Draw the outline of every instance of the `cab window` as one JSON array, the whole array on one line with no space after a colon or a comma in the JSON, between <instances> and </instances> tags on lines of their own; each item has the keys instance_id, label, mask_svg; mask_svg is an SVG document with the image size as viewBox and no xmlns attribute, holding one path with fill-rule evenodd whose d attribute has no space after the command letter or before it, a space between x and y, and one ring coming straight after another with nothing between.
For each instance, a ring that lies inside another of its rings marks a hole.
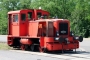
<instances>
[{"instance_id":1,"label":"cab window","mask_svg":"<svg viewBox=\"0 0 90 60\"><path fill-rule=\"evenodd\" d=\"M40 13L42 12L38 12L37 14L38 18L40 18L42 14Z\"/></svg>"},{"instance_id":2,"label":"cab window","mask_svg":"<svg viewBox=\"0 0 90 60\"><path fill-rule=\"evenodd\" d=\"M21 20L24 21L26 20L26 14L21 14Z\"/></svg>"},{"instance_id":3,"label":"cab window","mask_svg":"<svg viewBox=\"0 0 90 60\"><path fill-rule=\"evenodd\" d=\"M28 19L31 20L32 18L32 12L28 12Z\"/></svg>"},{"instance_id":4,"label":"cab window","mask_svg":"<svg viewBox=\"0 0 90 60\"><path fill-rule=\"evenodd\" d=\"M43 15L43 19L47 19L49 17L47 15Z\"/></svg>"},{"instance_id":5,"label":"cab window","mask_svg":"<svg viewBox=\"0 0 90 60\"><path fill-rule=\"evenodd\" d=\"M13 15L13 22L18 22L18 13L17 15Z\"/></svg>"}]
</instances>

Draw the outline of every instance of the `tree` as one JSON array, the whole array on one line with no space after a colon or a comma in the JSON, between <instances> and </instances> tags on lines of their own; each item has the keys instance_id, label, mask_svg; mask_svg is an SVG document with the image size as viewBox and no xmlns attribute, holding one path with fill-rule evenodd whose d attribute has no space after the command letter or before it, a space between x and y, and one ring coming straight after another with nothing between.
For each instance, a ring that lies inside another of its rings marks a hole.
<instances>
[{"instance_id":1,"label":"tree","mask_svg":"<svg viewBox=\"0 0 90 60\"><path fill-rule=\"evenodd\" d=\"M82 0L77 1L79 0L77 0L76 3L74 11L70 14L72 14L70 19L71 21L71 27L73 31L75 31L76 34L81 35L87 37L89 36L90 32L89 33L90 27L90 22L88 18L86 17L90 15L86 15L89 14L86 12L90 10L88 10L89 8L87 7L89 7L87 3L90 1Z\"/></svg>"},{"instance_id":2,"label":"tree","mask_svg":"<svg viewBox=\"0 0 90 60\"><path fill-rule=\"evenodd\" d=\"M39 9L37 8L42 7L42 9L47 11L50 12L51 17L55 17L57 16L59 18L66 19L70 20L71 30L72 30L76 33L75 34L84 36L85 37L89 37L90 35L90 9L89 11L90 7L90 0L59 0L61 1L57 0L0 0L0 25L1 23L0 27L0 31L3 33L0 33L1 34L6 34L5 32L7 29L7 19L8 21L7 16L7 12L13 10L28 9Z\"/></svg>"}]
</instances>

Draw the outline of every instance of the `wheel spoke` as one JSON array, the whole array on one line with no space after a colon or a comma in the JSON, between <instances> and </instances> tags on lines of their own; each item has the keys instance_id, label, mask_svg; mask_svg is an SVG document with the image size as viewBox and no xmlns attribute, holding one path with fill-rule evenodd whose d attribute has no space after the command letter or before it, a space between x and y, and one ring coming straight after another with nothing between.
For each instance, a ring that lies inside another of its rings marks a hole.
<instances>
[{"instance_id":1,"label":"wheel spoke","mask_svg":"<svg viewBox=\"0 0 90 60\"><path fill-rule=\"evenodd\" d=\"M46 48L43 48L39 47L39 51L45 53L48 51Z\"/></svg>"},{"instance_id":2,"label":"wheel spoke","mask_svg":"<svg viewBox=\"0 0 90 60\"><path fill-rule=\"evenodd\" d=\"M29 46L27 45L22 44L21 47L22 50L29 50Z\"/></svg>"},{"instance_id":3,"label":"wheel spoke","mask_svg":"<svg viewBox=\"0 0 90 60\"><path fill-rule=\"evenodd\" d=\"M22 50L25 50L25 45L22 44L21 47Z\"/></svg>"}]
</instances>

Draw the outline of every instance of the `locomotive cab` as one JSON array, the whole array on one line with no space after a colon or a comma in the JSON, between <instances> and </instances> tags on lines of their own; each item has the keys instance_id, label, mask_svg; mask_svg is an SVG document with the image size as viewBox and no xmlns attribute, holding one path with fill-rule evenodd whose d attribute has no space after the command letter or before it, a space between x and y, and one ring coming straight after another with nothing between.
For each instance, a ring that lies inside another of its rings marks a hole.
<instances>
[{"instance_id":1,"label":"locomotive cab","mask_svg":"<svg viewBox=\"0 0 90 60\"><path fill-rule=\"evenodd\" d=\"M15 39L20 39L21 38L21 36L28 36L29 35L29 32L28 32L29 31L29 28L30 27L29 24L31 24L30 21L34 21L41 17L40 16L43 16L44 17L44 19L47 19L49 17L49 12L45 11L45 10L41 10L41 9L24 9L24 10L10 11L10 12L8 12L8 45L12 46L12 45L17 45L17 43L14 42L15 41L18 42L18 40ZM18 44L20 44L19 42ZM13 40L15 40L13 41ZM15 37L16 37L16 38Z\"/></svg>"},{"instance_id":2,"label":"locomotive cab","mask_svg":"<svg viewBox=\"0 0 90 60\"><path fill-rule=\"evenodd\" d=\"M23 36L28 35L26 31L27 31L28 28L27 28L29 21L34 21L38 19L39 18L41 17L39 16L43 16L45 20L46 19L49 17L49 12L43 10L37 9L38 10L34 9L26 9L24 10L12 11L8 12L8 34L10 35L19 36Z\"/></svg>"}]
</instances>

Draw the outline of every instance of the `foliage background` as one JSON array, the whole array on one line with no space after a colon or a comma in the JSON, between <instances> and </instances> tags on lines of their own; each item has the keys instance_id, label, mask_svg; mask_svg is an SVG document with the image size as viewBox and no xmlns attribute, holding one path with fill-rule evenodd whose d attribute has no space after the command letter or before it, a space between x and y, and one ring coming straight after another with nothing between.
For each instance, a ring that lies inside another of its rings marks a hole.
<instances>
[{"instance_id":1,"label":"foliage background","mask_svg":"<svg viewBox=\"0 0 90 60\"><path fill-rule=\"evenodd\" d=\"M37 8L42 7L43 10L46 10L50 12L51 13L51 17L57 16L59 18L69 19L71 22L71 30L77 35L81 35L85 37L89 37L90 35L90 9L89 11L90 7L90 0L0 0L0 34L7 34L7 23L8 21L7 12L12 10L27 9L39 9Z\"/></svg>"}]
</instances>

